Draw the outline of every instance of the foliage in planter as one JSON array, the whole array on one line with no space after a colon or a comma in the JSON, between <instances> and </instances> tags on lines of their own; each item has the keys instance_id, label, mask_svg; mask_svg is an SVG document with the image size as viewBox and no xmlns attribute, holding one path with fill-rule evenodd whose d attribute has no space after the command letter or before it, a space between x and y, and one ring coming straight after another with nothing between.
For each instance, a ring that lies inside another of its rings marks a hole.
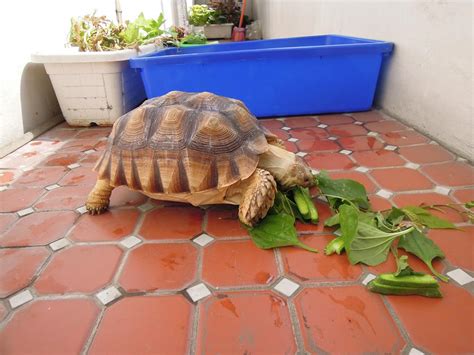
<instances>
[{"instance_id":1,"label":"foliage in planter","mask_svg":"<svg viewBox=\"0 0 474 355\"><path fill-rule=\"evenodd\" d=\"M205 35L201 33L193 33L195 32L187 33L183 27L172 26L167 32L159 37L163 45L169 47L179 47L185 44L203 44L207 43L207 39Z\"/></svg>"},{"instance_id":2,"label":"foliage in planter","mask_svg":"<svg viewBox=\"0 0 474 355\"><path fill-rule=\"evenodd\" d=\"M190 10L188 16L188 20L191 25L198 26L202 26L213 23L216 15L215 10L206 5L193 5Z\"/></svg>"},{"instance_id":3,"label":"foliage in planter","mask_svg":"<svg viewBox=\"0 0 474 355\"><path fill-rule=\"evenodd\" d=\"M78 46L80 51L106 51L119 50L129 48L135 48L140 45L153 42L156 38L164 32L161 28L165 21L162 13L157 19L145 19L142 12L135 21L131 22L126 21L125 25L118 25L114 23L105 16L86 15L82 17L72 18L69 36L69 43L73 46Z\"/></svg>"},{"instance_id":4,"label":"foliage in planter","mask_svg":"<svg viewBox=\"0 0 474 355\"><path fill-rule=\"evenodd\" d=\"M235 26L239 26L240 14L240 7L235 4L234 0L212 0L209 5L195 5L190 8L188 19L190 24L196 26L203 26L213 24L233 23ZM250 22L248 16L244 16L244 26Z\"/></svg>"}]
</instances>

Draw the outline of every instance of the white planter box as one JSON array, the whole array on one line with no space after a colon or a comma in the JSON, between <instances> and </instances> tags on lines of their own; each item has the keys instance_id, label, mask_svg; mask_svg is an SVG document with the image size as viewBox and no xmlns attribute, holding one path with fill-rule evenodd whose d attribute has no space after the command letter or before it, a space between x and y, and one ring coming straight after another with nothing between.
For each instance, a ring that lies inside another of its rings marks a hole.
<instances>
[{"instance_id":1,"label":"white planter box","mask_svg":"<svg viewBox=\"0 0 474 355\"><path fill-rule=\"evenodd\" d=\"M76 48L67 49L59 53L36 53L31 56L34 63L44 63L46 71L50 78L64 117L71 126L89 126L93 124L104 126L113 124L115 120L141 103L146 97L142 81L139 73L129 67L128 59L155 51L160 48L152 44L140 47L140 52L131 49L107 52L78 52Z\"/></svg>"},{"instance_id":2,"label":"white planter box","mask_svg":"<svg viewBox=\"0 0 474 355\"><path fill-rule=\"evenodd\" d=\"M206 37L206 38L211 39L230 39L232 35L232 31L233 25L232 23L229 23L225 24L216 24L208 25L200 27L196 26L194 28L198 31L202 31Z\"/></svg>"}]
</instances>

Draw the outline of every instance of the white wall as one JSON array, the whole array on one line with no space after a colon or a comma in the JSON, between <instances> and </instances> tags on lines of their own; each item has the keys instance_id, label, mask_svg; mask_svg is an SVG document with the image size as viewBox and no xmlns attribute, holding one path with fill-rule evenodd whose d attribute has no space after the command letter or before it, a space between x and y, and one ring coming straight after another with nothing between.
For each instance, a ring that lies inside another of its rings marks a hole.
<instances>
[{"instance_id":1,"label":"white wall","mask_svg":"<svg viewBox=\"0 0 474 355\"><path fill-rule=\"evenodd\" d=\"M2 36L0 63L0 148L19 138L26 132L30 130L60 114L60 110L48 77L45 73L43 65L29 63L31 52L65 47L71 17L84 15L97 10L96 15L106 15L111 19L115 20L115 0L82 0L78 1L62 0L36 0L20 1L16 0L2 2L0 14L0 32ZM123 20L134 20L142 10L146 17L158 17L163 5L168 26L172 21L170 12L172 0L121 0L123 15Z\"/></svg>"},{"instance_id":2,"label":"white wall","mask_svg":"<svg viewBox=\"0 0 474 355\"><path fill-rule=\"evenodd\" d=\"M254 17L262 21L262 30L265 38L287 37L320 34L342 34L395 42L396 47L380 87L376 104L390 114L403 120L422 131L469 159L473 160L474 132L473 109L473 2L469 0L420 0L372 1L270 0L258 0L253 3Z\"/></svg>"}]
</instances>

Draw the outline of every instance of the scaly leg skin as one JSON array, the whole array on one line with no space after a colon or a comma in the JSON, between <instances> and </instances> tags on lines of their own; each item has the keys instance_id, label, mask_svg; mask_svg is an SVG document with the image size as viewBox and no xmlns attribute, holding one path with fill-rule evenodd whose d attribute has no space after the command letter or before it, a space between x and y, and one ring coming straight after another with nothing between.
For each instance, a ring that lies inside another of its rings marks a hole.
<instances>
[{"instance_id":1,"label":"scaly leg skin","mask_svg":"<svg viewBox=\"0 0 474 355\"><path fill-rule=\"evenodd\" d=\"M89 213L93 215L97 214L101 214L108 209L110 200L110 196L114 187L110 186L108 180L97 180L96 184L91 192L89 193L86 204L86 208Z\"/></svg>"},{"instance_id":2,"label":"scaly leg skin","mask_svg":"<svg viewBox=\"0 0 474 355\"><path fill-rule=\"evenodd\" d=\"M253 226L266 216L267 212L273 205L276 193L276 183L272 175L268 171L257 168L253 175L249 178L247 187L243 194L239 208L239 218L241 222L249 226Z\"/></svg>"}]
</instances>

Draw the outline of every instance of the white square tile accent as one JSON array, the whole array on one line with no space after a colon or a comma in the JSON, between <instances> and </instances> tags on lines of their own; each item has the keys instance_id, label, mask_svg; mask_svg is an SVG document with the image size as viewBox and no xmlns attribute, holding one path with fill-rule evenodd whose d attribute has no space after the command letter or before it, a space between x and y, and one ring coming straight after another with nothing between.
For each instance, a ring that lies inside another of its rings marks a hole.
<instances>
[{"instance_id":1,"label":"white square tile accent","mask_svg":"<svg viewBox=\"0 0 474 355\"><path fill-rule=\"evenodd\" d=\"M328 127L328 125L326 124L320 124L316 127L322 128L323 128L323 129Z\"/></svg>"},{"instance_id":2,"label":"white square tile accent","mask_svg":"<svg viewBox=\"0 0 474 355\"><path fill-rule=\"evenodd\" d=\"M87 212L87 208L84 206L82 206L78 208L75 210L81 214L83 214Z\"/></svg>"},{"instance_id":3,"label":"white square tile accent","mask_svg":"<svg viewBox=\"0 0 474 355\"><path fill-rule=\"evenodd\" d=\"M320 170L315 169L311 169L312 174L315 175L319 174L320 172Z\"/></svg>"},{"instance_id":4,"label":"white square tile accent","mask_svg":"<svg viewBox=\"0 0 474 355\"><path fill-rule=\"evenodd\" d=\"M20 167L22 171L27 172L33 170L33 167L29 166L31 167L25 167L25 165L21 165Z\"/></svg>"},{"instance_id":5,"label":"white square tile accent","mask_svg":"<svg viewBox=\"0 0 474 355\"><path fill-rule=\"evenodd\" d=\"M56 240L56 241L49 244L50 248L54 251L60 250L61 249L71 244L66 238L61 238L63 239Z\"/></svg>"},{"instance_id":6,"label":"white square tile accent","mask_svg":"<svg viewBox=\"0 0 474 355\"><path fill-rule=\"evenodd\" d=\"M363 122L359 121L352 122L356 125L363 125Z\"/></svg>"},{"instance_id":7,"label":"white square tile accent","mask_svg":"<svg viewBox=\"0 0 474 355\"><path fill-rule=\"evenodd\" d=\"M366 173L370 170L366 167L360 166L356 168L355 167L355 171L357 171L362 173Z\"/></svg>"},{"instance_id":8,"label":"white square tile accent","mask_svg":"<svg viewBox=\"0 0 474 355\"><path fill-rule=\"evenodd\" d=\"M327 198L325 196L321 195L320 195L316 198L319 200L324 202L328 202Z\"/></svg>"},{"instance_id":9,"label":"white square tile accent","mask_svg":"<svg viewBox=\"0 0 474 355\"><path fill-rule=\"evenodd\" d=\"M394 151L399 147L392 145L388 145L384 147L385 150L390 151Z\"/></svg>"},{"instance_id":10,"label":"white square tile accent","mask_svg":"<svg viewBox=\"0 0 474 355\"><path fill-rule=\"evenodd\" d=\"M187 289L186 290L186 291L193 301L194 302L196 302L212 294L205 284L201 283L199 284L194 286Z\"/></svg>"},{"instance_id":11,"label":"white square tile accent","mask_svg":"<svg viewBox=\"0 0 474 355\"><path fill-rule=\"evenodd\" d=\"M280 129L287 131L291 130L291 128L289 127L285 126Z\"/></svg>"},{"instance_id":12,"label":"white square tile accent","mask_svg":"<svg viewBox=\"0 0 474 355\"><path fill-rule=\"evenodd\" d=\"M21 217L28 215L32 213L34 213L34 209L30 207L25 209L24 209L17 212L17 214Z\"/></svg>"},{"instance_id":13,"label":"white square tile accent","mask_svg":"<svg viewBox=\"0 0 474 355\"><path fill-rule=\"evenodd\" d=\"M411 348L409 352L408 351L408 355L424 355L424 353L419 350L415 348Z\"/></svg>"},{"instance_id":14,"label":"white square tile accent","mask_svg":"<svg viewBox=\"0 0 474 355\"><path fill-rule=\"evenodd\" d=\"M10 297L9 301L10 305L12 308L16 308L32 300L33 300L33 296L29 290L25 290L21 292L11 297Z\"/></svg>"},{"instance_id":15,"label":"white square tile accent","mask_svg":"<svg viewBox=\"0 0 474 355\"><path fill-rule=\"evenodd\" d=\"M429 144L436 145L440 145L435 141L430 141Z\"/></svg>"},{"instance_id":16,"label":"white square tile accent","mask_svg":"<svg viewBox=\"0 0 474 355\"><path fill-rule=\"evenodd\" d=\"M93 149L91 149L89 150L84 151L84 154L91 154L97 151Z\"/></svg>"},{"instance_id":17,"label":"white square tile accent","mask_svg":"<svg viewBox=\"0 0 474 355\"><path fill-rule=\"evenodd\" d=\"M289 138L288 141L291 142L296 142L299 140L296 138Z\"/></svg>"},{"instance_id":18,"label":"white square tile accent","mask_svg":"<svg viewBox=\"0 0 474 355\"><path fill-rule=\"evenodd\" d=\"M457 161L463 162L467 162L467 159L460 157L459 158L458 156Z\"/></svg>"},{"instance_id":19,"label":"white square tile accent","mask_svg":"<svg viewBox=\"0 0 474 355\"><path fill-rule=\"evenodd\" d=\"M333 232L334 235L338 237L342 236L342 232L340 228L339 228Z\"/></svg>"},{"instance_id":20,"label":"white square tile accent","mask_svg":"<svg viewBox=\"0 0 474 355\"><path fill-rule=\"evenodd\" d=\"M139 206L138 209L143 212L146 212L154 208L155 207L151 202L147 202L144 204Z\"/></svg>"},{"instance_id":21,"label":"white square tile accent","mask_svg":"<svg viewBox=\"0 0 474 355\"><path fill-rule=\"evenodd\" d=\"M204 233L199 236L193 239L193 242L203 247L205 246L214 240L215 239L211 237L205 233Z\"/></svg>"},{"instance_id":22,"label":"white square tile accent","mask_svg":"<svg viewBox=\"0 0 474 355\"><path fill-rule=\"evenodd\" d=\"M96 294L96 297L100 300L102 304L106 305L111 302L120 297L121 295L120 291L114 286L111 286L101 291Z\"/></svg>"},{"instance_id":23,"label":"white square tile accent","mask_svg":"<svg viewBox=\"0 0 474 355\"><path fill-rule=\"evenodd\" d=\"M295 154L300 157L304 157L309 153L304 152L299 152Z\"/></svg>"},{"instance_id":24,"label":"white square tile accent","mask_svg":"<svg viewBox=\"0 0 474 355\"><path fill-rule=\"evenodd\" d=\"M284 122L285 118L277 118L276 120L283 122Z\"/></svg>"},{"instance_id":25,"label":"white square tile accent","mask_svg":"<svg viewBox=\"0 0 474 355\"><path fill-rule=\"evenodd\" d=\"M376 275L372 274L368 274L363 280L362 283L365 285L369 284L368 283L376 278Z\"/></svg>"},{"instance_id":26,"label":"white square tile accent","mask_svg":"<svg viewBox=\"0 0 474 355\"><path fill-rule=\"evenodd\" d=\"M289 297L299 288L298 284L286 278L283 278L282 280L275 285L274 289L279 292L288 297Z\"/></svg>"},{"instance_id":27,"label":"white square tile accent","mask_svg":"<svg viewBox=\"0 0 474 355\"><path fill-rule=\"evenodd\" d=\"M0 186L0 192L3 191L7 190L9 188L6 186Z\"/></svg>"},{"instance_id":28,"label":"white square tile accent","mask_svg":"<svg viewBox=\"0 0 474 355\"><path fill-rule=\"evenodd\" d=\"M378 133L373 131L371 131L366 134L369 136L370 136L374 137L378 135Z\"/></svg>"},{"instance_id":29,"label":"white square tile accent","mask_svg":"<svg viewBox=\"0 0 474 355\"><path fill-rule=\"evenodd\" d=\"M352 152L353 151L342 149L344 150L339 151L339 153L346 155L350 155Z\"/></svg>"},{"instance_id":30,"label":"white square tile accent","mask_svg":"<svg viewBox=\"0 0 474 355\"><path fill-rule=\"evenodd\" d=\"M467 284L473 281L474 280L471 276L461 269L458 268L447 273L448 276L462 286Z\"/></svg>"},{"instance_id":31,"label":"white square tile accent","mask_svg":"<svg viewBox=\"0 0 474 355\"><path fill-rule=\"evenodd\" d=\"M334 136L330 136L329 138L328 136L328 140L335 141L338 139L338 138Z\"/></svg>"},{"instance_id":32,"label":"white square tile accent","mask_svg":"<svg viewBox=\"0 0 474 355\"><path fill-rule=\"evenodd\" d=\"M121 241L120 244L121 245L126 248L129 249L137 245L142 242L142 240L135 236L129 236Z\"/></svg>"},{"instance_id":33,"label":"white square tile accent","mask_svg":"<svg viewBox=\"0 0 474 355\"><path fill-rule=\"evenodd\" d=\"M52 185L46 186L45 189L49 191L53 190L60 187L58 184L54 184Z\"/></svg>"},{"instance_id":34,"label":"white square tile accent","mask_svg":"<svg viewBox=\"0 0 474 355\"><path fill-rule=\"evenodd\" d=\"M416 170L419 169L420 165L415 163L409 162L405 164L405 167Z\"/></svg>"},{"instance_id":35,"label":"white square tile accent","mask_svg":"<svg viewBox=\"0 0 474 355\"><path fill-rule=\"evenodd\" d=\"M449 195L450 191L451 191L448 187L440 186L436 186L434 190L437 193L444 195Z\"/></svg>"},{"instance_id":36,"label":"white square tile accent","mask_svg":"<svg viewBox=\"0 0 474 355\"><path fill-rule=\"evenodd\" d=\"M380 190L375 194L383 198L389 199L387 198L389 198L394 194L389 191L382 189Z\"/></svg>"},{"instance_id":37,"label":"white square tile accent","mask_svg":"<svg viewBox=\"0 0 474 355\"><path fill-rule=\"evenodd\" d=\"M72 164L71 164L67 166L69 169L74 169L80 167L80 164L76 163Z\"/></svg>"}]
</instances>

